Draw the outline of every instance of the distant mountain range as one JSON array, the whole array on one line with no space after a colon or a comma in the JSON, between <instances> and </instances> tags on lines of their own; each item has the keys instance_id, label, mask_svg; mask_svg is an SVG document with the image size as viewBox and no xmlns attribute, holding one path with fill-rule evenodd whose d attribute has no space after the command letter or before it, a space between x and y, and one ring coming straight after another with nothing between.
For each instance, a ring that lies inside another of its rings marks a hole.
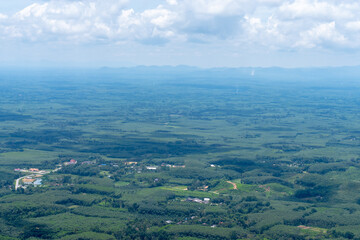
<instances>
[{"instance_id":1,"label":"distant mountain range","mask_svg":"<svg viewBox=\"0 0 360 240\"><path fill-rule=\"evenodd\" d=\"M291 68L271 67L267 68L257 67L225 68L201 68L183 65L178 66L143 66L112 68L108 67L96 68L25 68L0 68L0 76L4 79L13 79L18 77L22 78L25 77L35 79L46 79L51 75L53 80L55 76L61 81L74 79L111 81L124 80L142 80L146 82L149 80L157 81L180 80L184 81L189 80L206 81L210 80L223 81L253 80L290 81L311 81L315 80L320 81L334 81L338 82L343 80L350 81L355 81L360 80L360 66L329 67L307 68Z\"/></svg>"},{"instance_id":2,"label":"distant mountain range","mask_svg":"<svg viewBox=\"0 0 360 240\"><path fill-rule=\"evenodd\" d=\"M355 80L360 79L360 66L329 67L307 68L292 68L270 67L269 68L255 67L227 68L203 68L181 65L179 66L141 66L125 68L111 68L103 67L98 71L109 73L125 74L140 77L149 77L149 75L160 77L175 77L192 75L192 77L223 78L235 78L260 79L294 80L314 80L312 79L321 80L342 80L340 79Z\"/></svg>"}]
</instances>

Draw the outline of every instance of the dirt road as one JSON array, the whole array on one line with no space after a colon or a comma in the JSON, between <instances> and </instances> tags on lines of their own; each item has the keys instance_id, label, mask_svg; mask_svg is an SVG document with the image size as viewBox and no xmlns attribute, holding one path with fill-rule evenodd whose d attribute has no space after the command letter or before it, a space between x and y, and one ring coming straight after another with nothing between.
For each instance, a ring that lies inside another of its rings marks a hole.
<instances>
[{"instance_id":1,"label":"dirt road","mask_svg":"<svg viewBox=\"0 0 360 240\"><path fill-rule=\"evenodd\" d=\"M230 181L227 181L227 183L229 183L233 185L233 189L236 190L238 189L236 184Z\"/></svg>"}]
</instances>

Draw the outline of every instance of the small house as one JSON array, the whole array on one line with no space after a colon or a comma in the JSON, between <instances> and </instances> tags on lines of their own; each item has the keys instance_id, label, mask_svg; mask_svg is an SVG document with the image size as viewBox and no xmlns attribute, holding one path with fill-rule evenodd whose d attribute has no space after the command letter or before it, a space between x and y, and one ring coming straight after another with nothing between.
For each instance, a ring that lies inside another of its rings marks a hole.
<instances>
[{"instance_id":1,"label":"small house","mask_svg":"<svg viewBox=\"0 0 360 240\"><path fill-rule=\"evenodd\" d=\"M157 167L155 166L147 166L146 169L149 170L157 170Z\"/></svg>"},{"instance_id":2,"label":"small house","mask_svg":"<svg viewBox=\"0 0 360 240\"><path fill-rule=\"evenodd\" d=\"M38 186L42 185L42 179L36 179L33 184L35 185L33 186Z\"/></svg>"},{"instance_id":3,"label":"small house","mask_svg":"<svg viewBox=\"0 0 360 240\"><path fill-rule=\"evenodd\" d=\"M65 162L64 164L65 166L70 165L78 164L77 163L77 161L73 159L72 158L69 162Z\"/></svg>"},{"instance_id":4,"label":"small house","mask_svg":"<svg viewBox=\"0 0 360 240\"><path fill-rule=\"evenodd\" d=\"M134 165L138 164L138 162L125 162L126 165Z\"/></svg>"},{"instance_id":5,"label":"small house","mask_svg":"<svg viewBox=\"0 0 360 240\"><path fill-rule=\"evenodd\" d=\"M71 159L69 163L72 164L76 164L78 162L76 160L72 159Z\"/></svg>"},{"instance_id":6,"label":"small house","mask_svg":"<svg viewBox=\"0 0 360 240\"><path fill-rule=\"evenodd\" d=\"M203 201L201 199L197 198L190 198L190 197L186 199L188 202L203 203Z\"/></svg>"},{"instance_id":7,"label":"small house","mask_svg":"<svg viewBox=\"0 0 360 240\"><path fill-rule=\"evenodd\" d=\"M35 179L30 178L26 178L22 180L24 184L29 185L34 183Z\"/></svg>"}]
</instances>

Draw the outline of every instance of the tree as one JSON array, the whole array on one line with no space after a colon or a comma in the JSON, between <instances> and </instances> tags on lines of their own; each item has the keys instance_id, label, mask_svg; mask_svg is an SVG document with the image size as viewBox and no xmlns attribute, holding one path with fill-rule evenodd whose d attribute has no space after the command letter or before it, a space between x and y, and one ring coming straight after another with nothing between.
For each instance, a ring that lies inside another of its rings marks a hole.
<instances>
[{"instance_id":1,"label":"tree","mask_svg":"<svg viewBox=\"0 0 360 240\"><path fill-rule=\"evenodd\" d=\"M237 238L237 233L234 231L232 231L230 235L230 240L236 240Z\"/></svg>"},{"instance_id":2,"label":"tree","mask_svg":"<svg viewBox=\"0 0 360 240\"><path fill-rule=\"evenodd\" d=\"M354 233L350 232L346 232L344 235L345 238L349 239L353 239L355 237Z\"/></svg>"}]
</instances>

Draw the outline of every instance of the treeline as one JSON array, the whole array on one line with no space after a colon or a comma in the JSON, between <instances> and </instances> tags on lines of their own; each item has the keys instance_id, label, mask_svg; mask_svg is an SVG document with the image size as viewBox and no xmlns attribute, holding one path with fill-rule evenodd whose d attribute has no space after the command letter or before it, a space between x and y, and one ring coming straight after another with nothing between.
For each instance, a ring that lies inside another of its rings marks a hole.
<instances>
[{"instance_id":1,"label":"treeline","mask_svg":"<svg viewBox=\"0 0 360 240\"><path fill-rule=\"evenodd\" d=\"M0 121L21 121L28 120L32 118L30 115L25 115L16 113L6 112L2 110L0 110Z\"/></svg>"},{"instance_id":2,"label":"treeline","mask_svg":"<svg viewBox=\"0 0 360 240\"><path fill-rule=\"evenodd\" d=\"M96 176L100 174L101 170L98 166L97 164L96 166L90 165L81 164L78 164L74 165L70 165L63 167L61 170L57 171L61 174L70 174L82 176Z\"/></svg>"},{"instance_id":3,"label":"treeline","mask_svg":"<svg viewBox=\"0 0 360 240\"><path fill-rule=\"evenodd\" d=\"M1 175L0 182L0 188L5 187L12 186L14 182L14 180L20 177L20 174L16 173L12 173L8 172L0 171L0 177Z\"/></svg>"},{"instance_id":4,"label":"treeline","mask_svg":"<svg viewBox=\"0 0 360 240\"><path fill-rule=\"evenodd\" d=\"M62 213L67 211L67 209L61 206L55 205L43 205L39 204L41 205L31 206L17 206L15 207L3 206L1 210L0 216L4 219L9 223L19 221L20 219L29 218L33 218L51 215Z\"/></svg>"},{"instance_id":5,"label":"treeline","mask_svg":"<svg viewBox=\"0 0 360 240\"><path fill-rule=\"evenodd\" d=\"M163 228L152 228L152 230L149 230L150 228L159 225L152 221L157 221L155 220L143 220L137 219L128 223L125 229L114 234L117 239L136 240L174 240L180 237L189 237L213 240L235 240L241 237L246 237L246 234L242 233L229 229L220 228L214 229L208 227L198 226L183 225L175 227Z\"/></svg>"},{"instance_id":6,"label":"treeline","mask_svg":"<svg viewBox=\"0 0 360 240\"><path fill-rule=\"evenodd\" d=\"M194 153L205 153L214 152L216 149L213 147L200 143L195 140L186 139L182 141L160 142L144 138L145 139L137 138L120 138L115 141L111 142L92 141L85 144L85 147L82 148L81 152L96 153L115 158L147 157L150 155L155 158L158 157L181 156Z\"/></svg>"},{"instance_id":7,"label":"treeline","mask_svg":"<svg viewBox=\"0 0 360 240\"><path fill-rule=\"evenodd\" d=\"M62 139L66 139L75 140L79 138L82 134L80 131L76 130L68 131L70 130L60 130L46 129L42 129L44 130L31 131L19 130L16 132L10 133L10 137L14 138L18 138L22 139L36 141L34 142L39 143L52 144L58 142Z\"/></svg>"},{"instance_id":8,"label":"treeline","mask_svg":"<svg viewBox=\"0 0 360 240\"><path fill-rule=\"evenodd\" d=\"M73 205L86 206L91 206L100 202L99 200L94 200L90 201L74 198L69 197L69 198L64 199L56 201L55 203L61 205L69 206Z\"/></svg>"}]
</instances>

